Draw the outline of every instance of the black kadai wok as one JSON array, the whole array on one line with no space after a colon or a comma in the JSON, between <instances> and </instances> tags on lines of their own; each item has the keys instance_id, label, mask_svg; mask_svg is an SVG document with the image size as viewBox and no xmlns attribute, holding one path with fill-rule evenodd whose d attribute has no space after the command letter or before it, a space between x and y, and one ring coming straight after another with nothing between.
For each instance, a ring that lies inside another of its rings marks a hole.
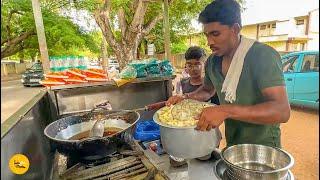
<instances>
[{"instance_id":1,"label":"black kadai wok","mask_svg":"<svg viewBox=\"0 0 320 180\"><path fill-rule=\"evenodd\" d=\"M88 160L92 160L102 158L107 156L115 152L117 147L117 142L125 139L126 136L130 136L132 132L133 127L140 118L139 112L125 110L117 111L111 111L103 109L99 109L101 110L96 110L84 115L78 115L65 117L54 122L50 124L45 128L44 133L50 140L57 149L59 153L67 156L78 157ZM89 133L95 122L99 119L104 119L104 117L112 113L117 113L114 115L110 115L104 122L105 129L103 137L89 137Z\"/></svg>"}]
</instances>

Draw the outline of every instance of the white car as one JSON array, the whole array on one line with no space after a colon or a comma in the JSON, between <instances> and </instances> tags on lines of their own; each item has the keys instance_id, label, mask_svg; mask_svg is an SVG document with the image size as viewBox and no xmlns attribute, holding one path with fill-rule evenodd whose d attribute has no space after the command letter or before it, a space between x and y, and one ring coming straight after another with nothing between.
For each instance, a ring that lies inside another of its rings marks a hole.
<instances>
[{"instance_id":1,"label":"white car","mask_svg":"<svg viewBox=\"0 0 320 180\"><path fill-rule=\"evenodd\" d=\"M89 64L88 68L94 68L101 69L102 68L99 62L97 61L91 61Z\"/></svg>"},{"instance_id":2,"label":"white car","mask_svg":"<svg viewBox=\"0 0 320 180\"><path fill-rule=\"evenodd\" d=\"M108 69L111 69L113 67L118 70L119 70L119 65L118 61L114 58L110 58L109 60L108 58Z\"/></svg>"}]
</instances>

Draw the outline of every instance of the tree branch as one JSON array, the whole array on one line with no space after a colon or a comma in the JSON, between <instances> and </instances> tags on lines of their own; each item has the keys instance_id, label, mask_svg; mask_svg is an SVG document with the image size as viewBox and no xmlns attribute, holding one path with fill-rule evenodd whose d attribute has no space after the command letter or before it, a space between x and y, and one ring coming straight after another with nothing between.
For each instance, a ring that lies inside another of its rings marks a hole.
<instances>
[{"instance_id":1,"label":"tree branch","mask_svg":"<svg viewBox=\"0 0 320 180\"><path fill-rule=\"evenodd\" d=\"M143 0L139 0L138 3L138 5L135 11L133 19L131 24L130 29L133 32L139 32L142 24L143 24L146 11L146 5L145 5Z\"/></svg>"},{"instance_id":2,"label":"tree branch","mask_svg":"<svg viewBox=\"0 0 320 180\"><path fill-rule=\"evenodd\" d=\"M105 0L103 9L107 12L108 12L108 16L109 18L109 14L111 9L111 0Z\"/></svg>"},{"instance_id":3,"label":"tree branch","mask_svg":"<svg viewBox=\"0 0 320 180\"><path fill-rule=\"evenodd\" d=\"M5 57L11 56L12 55L20 51L25 48L21 45L22 42L31 36L37 34L33 31L31 31L23 33L17 37L11 39L4 42L2 40L1 44L5 46L3 47L1 47L1 59Z\"/></svg>"},{"instance_id":4,"label":"tree branch","mask_svg":"<svg viewBox=\"0 0 320 180\"><path fill-rule=\"evenodd\" d=\"M34 30L26 32L25 32L21 34L17 37L11 39L10 42L7 43L6 46L9 46L18 44L28 38L33 35L37 35L36 34L34 31Z\"/></svg>"},{"instance_id":5,"label":"tree branch","mask_svg":"<svg viewBox=\"0 0 320 180\"><path fill-rule=\"evenodd\" d=\"M6 39L10 41L11 37L11 31L10 27L11 23L10 24L11 19L14 14L21 14L19 15L23 14L17 10L14 9L10 11L8 17L6 26L7 34L8 38Z\"/></svg>"},{"instance_id":6,"label":"tree branch","mask_svg":"<svg viewBox=\"0 0 320 180\"><path fill-rule=\"evenodd\" d=\"M1 48L1 59L2 59L9 56L13 55L20 51L24 49L25 48L21 45L16 45L18 46L14 46Z\"/></svg>"},{"instance_id":7,"label":"tree branch","mask_svg":"<svg viewBox=\"0 0 320 180\"><path fill-rule=\"evenodd\" d=\"M121 30L122 38L124 38L126 33L127 27L128 26L127 22L125 18L125 13L123 9L121 7L118 12L119 24Z\"/></svg>"},{"instance_id":8,"label":"tree branch","mask_svg":"<svg viewBox=\"0 0 320 180\"><path fill-rule=\"evenodd\" d=\"M159 13L158 16L157 16L148 23L144 29L143 32L144 35L148 35L150 32L155 26L159 21L163 19L163 14L161 13Z\"/></svg>"},{"instance_id":9,"label":"tree branch","mask_svg":"<svg viewBox=\"0 0 320 180\"><path fill-rule=\"evenodd\" d=\"M108 16L108 12L105 11L107 10L98 10L94 12L94 17L97 23L102 31L103 34L106 39L106 40L110 46L114 49L115 49L119 48L117 44L116 40L113 34L110 24Z\"/></svg>"}]
</instances>

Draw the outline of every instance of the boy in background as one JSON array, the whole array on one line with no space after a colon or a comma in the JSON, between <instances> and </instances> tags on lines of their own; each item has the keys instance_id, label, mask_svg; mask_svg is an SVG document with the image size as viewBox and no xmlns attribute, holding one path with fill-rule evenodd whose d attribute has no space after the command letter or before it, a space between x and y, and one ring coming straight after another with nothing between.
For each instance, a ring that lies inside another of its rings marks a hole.
<instances>
[{"instance_id":1,"label":"boy in background","mask_svg":"<svg viewBox=\"0 0 320 180\"><path fill-rule=\"evenodd\" d=\"M197 46L193 46L188 49L185 54L186 63L185 67L185 71L188 75L183 76L181 80L177 82L176 87L176 94L183 94L192 92L196 90L202 85L203 81L202 70L203 72L204 63L203 63L206 57L206 55L203 49ZM217 95L215 94L214 96L207 100L210 102L219 105L219 101Z\"/></svg>"}]
</instances>

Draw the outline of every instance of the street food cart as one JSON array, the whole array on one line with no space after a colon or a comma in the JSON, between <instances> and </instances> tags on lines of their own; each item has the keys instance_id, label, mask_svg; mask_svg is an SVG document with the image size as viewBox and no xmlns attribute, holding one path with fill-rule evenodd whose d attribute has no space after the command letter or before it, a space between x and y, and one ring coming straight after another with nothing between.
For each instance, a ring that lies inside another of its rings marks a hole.
<instances>
[{"instance_id":1,"label":"street food cart","mask_svg":"<svg viewBox=\"0 0 320 180\"><path fill-rule=\"evenodd\" d=\"M140 143L129 134L125 143L105 161L99 160L88 163L84 163L61 154L57 151L55 147L44 134L44 130L47 125L61 118L85 113L89 111L98 103L105 101L109 101L112 105L113 109L117 110L131 109L143 107L148 104L167 100L172 94L172 81L176 76L170 76L166 77L140 78L133 81L118 88L114 82L106 82L83 84L77 84L52 87L48 89L44 88L40 90L38 94L1 125L1 165L2 169L1 178L6 180L17 179L121 179L200 179L223 179L226 167L221 164L221 159L217 158L202 161L194 159L188 161L188 166L174 167L170 166L168 155L166 154L159 155L150 149L143 148ZM10 169L8 163L11 157L16 154L22 154L26 156L30 163L29 169L25 174L19 175L13 173ZM140 121L152 119L153 115L156 111L145 111L140 113ZM295 179L290 171L287 179Z\"/></svg>"}]
</instances>

